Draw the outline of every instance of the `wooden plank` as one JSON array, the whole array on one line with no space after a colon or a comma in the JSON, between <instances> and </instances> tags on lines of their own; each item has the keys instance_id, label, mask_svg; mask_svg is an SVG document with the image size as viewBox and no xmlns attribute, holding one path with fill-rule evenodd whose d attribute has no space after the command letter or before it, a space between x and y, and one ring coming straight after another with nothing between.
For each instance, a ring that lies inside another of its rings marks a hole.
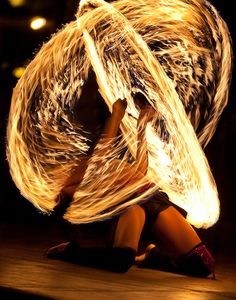
<instances>
[{"instance_id":1,"label":"wooden plank","mask_svg":"<svg viewBox=\"0 0 236 300\"><path fill-rule=\"evenodd\" d=\"M223 300L230 299L236 299L236 287L235 283L236 279L235 259L218 255L217 280L193 278L180 275L145 269L141 269L134 266L125 274L118 274L106 271L96 269L88 268L65 262L47 259L43 254L48 247L58 242L64 240L62 236L50 227L28 226L10 225L0 225L1 238L0 261L0 299L79 299L104 299L102 300L111 299L117 300L136 299L148 300L157 299L163 299L167 300L178 299L200 300L211 299Z\"/></svg>"}]
</instances>

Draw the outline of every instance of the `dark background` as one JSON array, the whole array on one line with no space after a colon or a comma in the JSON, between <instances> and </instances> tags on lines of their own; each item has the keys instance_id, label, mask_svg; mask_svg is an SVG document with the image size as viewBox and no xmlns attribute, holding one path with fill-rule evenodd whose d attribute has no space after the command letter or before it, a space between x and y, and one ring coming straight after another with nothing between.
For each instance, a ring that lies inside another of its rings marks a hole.
<instances>
[{"instance_id":1,"label":"dark background","mask_svg":"<svg viewBox=\"0 0 236 300\"><path fill-rule=\"evenodd\" d=\"M9 0L0 0L0 114L0 222L5 224L10 223L39 224L49 221L48 217L39 213L31 204L22 197L12 181L10 176L5 154L6 136L6 127L12 92L13 88L16 84L17 80L12 73L15 68L21 66L26 66L43 43L47 41L54 32L64 24L75 18L75 14L78 6L79 0L22 0L23 5L18 7L12 7ZM236 92L234 71L229 100L229 103L222 116L214 136L205 151L218 187L221 203L221 214L219 222L208 230L203 232L209 240L213 240L214 244L222 248L223 244L232 245L235 243L235 210L236 206L234 193L236 160L235 158L236 148L234 141L236 134L236 107L235 100ZM211 0L227 23L232 36L232 40L235 41L235 35L236 27L234 24L234 1ZM48 25L41 30L35 31L31 30L29 26L29 19L34 16L43 16L49 20Z\"/></svg>"}]
</instances>

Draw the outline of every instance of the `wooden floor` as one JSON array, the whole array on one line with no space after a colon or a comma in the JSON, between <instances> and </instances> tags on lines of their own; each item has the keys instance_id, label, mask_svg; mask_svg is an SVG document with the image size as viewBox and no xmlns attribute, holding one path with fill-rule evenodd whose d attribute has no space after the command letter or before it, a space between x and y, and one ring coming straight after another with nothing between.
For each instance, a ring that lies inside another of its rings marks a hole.
<instances>
[{"instance_id":1,"label":"wooden floor","mask_svg":"<svg viewBox=\"0 0 236 300\"><path fill-rule=\"evenodd\" d=\"M118 274L109 272L80 266L60 261L47 259L43 254L46 249L58 242L62 241L62 237L51 227L44 227L14 224L0 224L1 239L0 256L0 299L66 299L70 300L117 299L122 300L135 299L150 300L154 299L173 300L209 300L218 299L216 300L236 299L236 259L230 255L225 255L219 254L217 257L217 279L199 279L153 270L141 269L134 266L125 274Z\"/></svg>"}]
</instances>

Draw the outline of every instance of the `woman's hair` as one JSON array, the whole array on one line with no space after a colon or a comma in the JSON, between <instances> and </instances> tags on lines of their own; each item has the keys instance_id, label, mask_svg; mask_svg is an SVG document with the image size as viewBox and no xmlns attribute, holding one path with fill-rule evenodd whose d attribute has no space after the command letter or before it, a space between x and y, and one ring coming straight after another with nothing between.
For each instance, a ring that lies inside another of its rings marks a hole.
<instances>
[{"instance_id":1,"label":"woman's hair","mask_svg":"<svg viewBox=\"0 0 236 300\"><path fill-rule=\"evenodd\" d=\"M135 104L138 104L139 107L143 107L147 105L149 105L149 103L145 96L140 92L135 92L137 93L132 93L132 96Z\"/></svg>"}]
</instances>

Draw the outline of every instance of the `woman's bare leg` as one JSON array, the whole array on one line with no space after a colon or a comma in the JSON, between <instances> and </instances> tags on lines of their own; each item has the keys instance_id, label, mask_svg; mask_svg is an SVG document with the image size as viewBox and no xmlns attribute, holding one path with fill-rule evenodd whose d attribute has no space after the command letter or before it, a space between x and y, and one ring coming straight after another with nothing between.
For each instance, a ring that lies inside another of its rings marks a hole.
<instances>
[{"instance_id":1,"label":"woman's bare leg","mask_svg":"<svg viewBox=\"0 0 236 300\"><path fill-rule=\"evenodd\" d=\"M215 279L215 261L208 249L201 241L201 240L193 228L179 212L174 207L170 206L165 210L160 213L156 219L152 228L155 234L162 243L164 249L156 247L152 249L144 255L144 259L141 263L149 267L161 270L180 273L191 276L206 277L212 273ZM137 262L141 261L136 259Z\"/></svg>"},{"instance_id":2,"label":"woman's bare leg","mask_svg":"<svg viewBox=\"0 0 236 300\"><path fill-rule=\"evenodd\" d=\"M127 248L131 248L137 251L141 233L142 233L143 228L145 221L145 213L143 209L138 205L134 205L134 206L130 208L124 213L120 216L118 222L115 234L114 243L113 247Z\"/></svg>"},{"instance_id":3,"label":"woman's bare leg","mask_svg":"<svg viewBox=\"0 0 236 300\"><path fill-rule=\"evenodd\" d=\"M170 206L165 210L160 213L159 214L153 226L153 230L155 235L162 241L163 245L174 257L178 257L188 252L201 242L200 238L190 224L186 220L174 207Z\"/></svg>"}]
</instances>

